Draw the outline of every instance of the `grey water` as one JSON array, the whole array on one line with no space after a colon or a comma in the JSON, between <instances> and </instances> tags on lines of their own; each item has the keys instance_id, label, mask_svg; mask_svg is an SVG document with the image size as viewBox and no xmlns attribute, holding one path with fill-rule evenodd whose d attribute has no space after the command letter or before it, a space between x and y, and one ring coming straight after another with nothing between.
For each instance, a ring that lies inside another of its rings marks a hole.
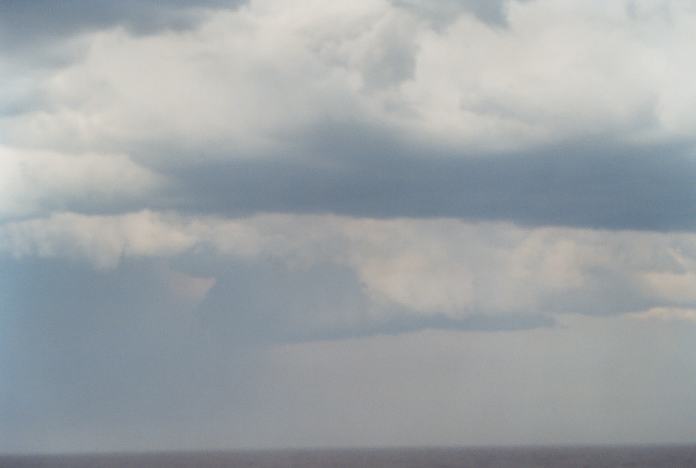
<instances>
[{"instance_id":1,"label":"grey water","mask_svg":"<svg viewBox=\"0 0 696 468\"><path fill-rule=\"evenodd\" d=\"M681 468L696 467L696 445L691 446L571 447L463 448L355 449L284 450L217 452L174 452L143 454L46 455L0 455L0 468L32 468L45 467L68 468L220 468L224 467L287 468L436 468L462 467L483 468L507 468L626 467Z\"/></svg>"}]
</instances>

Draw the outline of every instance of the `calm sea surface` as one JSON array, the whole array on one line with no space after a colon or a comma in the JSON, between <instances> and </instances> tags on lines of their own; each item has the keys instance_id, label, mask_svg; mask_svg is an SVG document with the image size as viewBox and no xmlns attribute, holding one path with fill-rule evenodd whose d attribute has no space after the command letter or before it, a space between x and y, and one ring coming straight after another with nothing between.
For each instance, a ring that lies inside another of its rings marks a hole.
<instances>
[{"instance_id":1,"label":"calm sea surface","mask_svg":"<svg viewBox=\"0 0 696 468\"><path fill-rule=\"evenodd\" d=\"M436 468L459 467L488 468L512 467L516 468L613 467L668 467L681 468L696 467L696 446L666 446L658 447L512 448L411 449L302 450L246 452L181 453L55 456L0 456L0 468L35 467L84 468L88 467L109 468L136 468L144 467L161 468L194 467L207 468L220 467L337 468L342 467L375 468Z\"/></svg>"}]
</instances>

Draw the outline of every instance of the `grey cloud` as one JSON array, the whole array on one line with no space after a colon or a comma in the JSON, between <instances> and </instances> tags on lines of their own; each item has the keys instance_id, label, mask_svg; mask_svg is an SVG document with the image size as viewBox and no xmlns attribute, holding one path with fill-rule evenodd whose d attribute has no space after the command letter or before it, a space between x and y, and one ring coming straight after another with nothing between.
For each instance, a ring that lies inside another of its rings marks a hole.
<instances>
[{"instance_id":1,"label":"grey cloud","mask_svg":"<svg viewBox=\"0 0 696 468\"><path fill-rule=\"evenodd\" d=\"M220 281L201 305L193 306L173 297L161 273L170 267L161 261L128 261L115 270L96 272L87 265L57 260L1 259L0 264L0 325L0 416L3 420L1 449L38 450L46 447L51 434L62 433L66 444L86 443L113 449L138 447L173 446L193 426L197 434L184 437L195 445L195 438L223 440L229 432L254 430L254 413L265 405L256 393L264 368L264 349L277 344L401 334L427 329L476 330L515 330L552 326L552 320L542 317L474 317L457 320L440 316L369 319L361 315L371 308L354 276L343 270L329 267L296 272L274 262L224 263L181 257L172 264L192 272L215 272ZM12 428L12 434L4 434L5 428Z\"/></svg>"},{"instance_id":2,"label":"grey cloud","mask_svg":"<svg viewBox=\"0 0 696 468\"><path fill-rule=\"evenodd\" d=\"M196 9L237 6L240 2L236 0L170 0L165 2L153 0L127 0L118 2L107 0L64 0L60 1L42 0L1 0L0 5L0 40L4 47L23 48L32 43L43 42L47 43L89 30L121 25L137 33L145 33L164 28L186 28L196 21Z\"/></svg>"},{"instance_id":3,"label":"grey cloud","mask_svg":"<svg viewBox=\"0 0 696 468\"><path fill-rule=\"evenodd\" d=\"M553 327L556 323L552 317L541 315L475 315L459 318L454 318L443 315L426 316L406 314L397 318L386 320L358 328L339 329L303 337L301 341L315 341L345 339L384 335L392 336L427 330L484 331L489 332L530 330L534 329Z\"/></svg>"},{"instance_id":4,"label":"grey cloud","mask_svg":"<svg viewBox=\"0 0 696 468\"><path fill-rule=\"evenodd\" d=\"M460 14L466 12L474 15L481 20L493 25L504 25L506 20L506 15L505 11L507 0L446 0L435 3L424 0L393 0L393 3L398 6L403 7L427 18L437 26L445 25L454 20Z\"/></svg>"},{"instance_id":5,"label":"grey cloud","mask_svg":"<svg viewBox=\"0 0 696 468\"><path fill-rule=\"evenodd\" d=\"M35 215L60 210L94 214L120 213L142 209L175 210L190 214L217 214L235 216L266 212L305 214L329 213L374 218L412 217L448 217L473 220L511 221L526 226L563 226L608 229L626 229L668 231L690 231L696 229L696 159L688 144L634 145L589 139L522 152L491 155L466 154L436 146L410 145L377 130L346 125L319 129L310 137L298 137L298 142L284 154L228 158L224 147L216 150L220 155L209 153L206 158L182 158L190 162L170 163L165 159L149 168L167 181L158 192L132 193L127 196L87 197L77 194L43 199ZM159 147L158 152L168 153L168 149Z\"/></svg>"},{"instance_id":6,"label":"grey cloud","mask_svg":"<svg viewBox=\"0 0 696 468\"><path fill-rule=\"evenodd\" d=\"M693 230L696 226L696 187L693 183L696 162L688 146L679 144L636 146L591 140L543 148L534 151L491 156L463 155L439 148L411 147L368 130L339 128L320 132L317 139L305 153L317 158L285 155L270 159L201 164L196 166L165 169L178 188L160 200L161 208L173 208L196 212L215 212L235 215L256 212L329 213L373 217L448 217L482 220L507 220L524 225L557 225L594 228L651 230Z\"/></svg>"},{"instance_id":7,"label":"grey cloud","mask_svg":"<svg viewBox=\"0 0 696 468\"><path fill-rule=\"evenodd\" d=\"M59 432L67 437L74 432L93 433L95 437L114 435L137 445L137 433L152 442L158 440L161 426L180 425L183 433L190 423L199 428L236 413L240 416L254 394L247 388L258 368L259 355L248 350L244 352L234 343L212 341L191 315L193 311L170 295L158 272L162 268L156 264L133 263L111 272L95 273L89 266L51 261L16 261L5 259L0 263L0 277L4 280L0 289L0 307L3 311L0 345L0 410L4 428L36 435L22 442L45 448L48 441L41 440L41 434ZM221 405L230 410L224 416L220 410Z\"/></svg>"},{"instance_id":8,"label":"grey cloud","mask_svg":"<svg viewBox=\"0 0 696 468\"><path fill-rule=\"evenodd\" d=\"M604 268L594 268L591 273L587 275L587 283L584 287L573 290L567 290L560 293L550 294L541 301L539 308L550 314L574 313L597 317L623 314L642 311L658 306L664 306L666 301L672 305L679 305L679 301L660 300L646 292L643 286L634 279L624 274Z\"/></svg>"},{"instance_id":9,"label":"grey cloud","mask_svg":"<svg viewBox=\"0 0 696 468\"><path fill-rule=\"evenodd\" d=\"M198 309L198 313L209 328L219 334L221 339L229 341L271 343L275 342L296 341L311 334L324 332L340 325L342 320L350 320L370 306L353 274L343 269L314 267L308 270L289 271L281 264L261 260L257 262L233 262L223 267L217 275L218 281Z\"/></svg>"},{"instance_id":10,"label":"grey cloud","mask_svg":"<svg viewBox=\"0 0 696 468\"><path fill-rule=\"evenodd\" d=\"M300 314L299 302L322 303L321 294L292 291L312 283L333 295L332 281L346 281L343 271L308 272L295 277L269 264L232 266L179 257L173 264L129 262L117 270L97 273L82 265L53 261L3 260L0 266L0 441L2 452L61 450L144 450L255 446L389 444L527 443L683 441L693 421L693 391L694 326L624 320L583 320L549 330L545 320L530 317L525 329L535 322L538 329L522 333L429 333L370 339L283 345L264 355L261 350L207 331L225 322L205 322L205 310L192 311L168 299L158 271L166 266L188 269L190 273L219 272L225 282L216 294L239 298L240 306L262 300L274 307L286 300L291 306L277 312L278 318L265 314L266 327L285 326L283 313ZM428 328L458 328L436 316Z\"/></svg>"},{"instance_id":11,"label":"grey cloud","mask_svg":"<svg viewBox=\"0 0 696 468\"><path fill-rule=\"evenodd\" d=\"M213 330L221 340L242 343L288 343L356 338L380 335L397 335L432 329L470 331L489 331L520 330L553 326L553 319L539 314L515 314L494 316L482 314L454 318L440 314L426 315L406 310L395 305L375 304L368 298L353 272L342 268L326 265L317 266L307 269L290 269L275 262L260 261L256 262L231 262L216 273L218 280L204 302L198 306L197 312L208 329Z\"/></svg>"},{"instance_id":12,"label":"grey cloud","mask_svg":"<svg viewBox=\"0 0 696 468\"><path fill-rule=\"evenodd\" d=\"M252 154L230 157L228 147L199 149L206 157L178 156L176 147L132 148L130 152L136 160L165 177L166 183L159 192L134 193L128 196L99 197L71 196L49 198L41 201L44 214L58 209L86 213L116 213L141 209L179 210L191 214L211 213L235 216L261 212L308 213L325 213L378 218L403 217L448 217L476 220L505 220L528 226L551 225L594 228L671 231L696 229L696 159L689 144L678 142L636 145L617 142L603 135L529 150L499 154L466 153L436 145L412 144L381 129L346 123L317 126L310 134L297 135L282 154ZM149 157L155 154L172 154L171 158Z\"/></svg>"},{"instance_id":13,"label":"grey cloud","mask_svg":"<svg viewBox=\"0 0 696 468\"><path fill-rule=\"evenodd\" d=\"M167 181L158 192L134 193L128 196L99 197L69 196L41 200L40 211L66 210L92 214L117 213L142 209L175 210L190 214L217 214L235 216L267 212L306 214L330 213L353 216L382 218L405 217L449 217L473 220L511 221L524 226L567 226L584 228L671 231L690 231L696 229L696 160L689 145L677 142L657 145L629 145L598 137L525 151L483 155L469 154L439 146L411 145L380 130L348 125L331 125L317 130L309 137L300 138L282 154L228 158L226 147L211 150L204 158L184 157L174 164L163 158L140 160ZM156 148L163 154L169 153L170 148Z\"/></svg>"}]
</instances>

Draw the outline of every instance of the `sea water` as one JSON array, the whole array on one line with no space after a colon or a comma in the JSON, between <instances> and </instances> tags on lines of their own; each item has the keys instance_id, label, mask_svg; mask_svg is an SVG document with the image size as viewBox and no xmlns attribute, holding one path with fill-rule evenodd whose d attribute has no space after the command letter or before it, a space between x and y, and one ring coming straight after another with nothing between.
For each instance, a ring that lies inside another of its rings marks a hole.
<instances>
[{"instance_id":1,"label":"sea water","mask_svg":"<svg viewBox=\"0 0 696 468\"><path fill-rule=\"evenodd\" d=\"M696 467L696 446L585 447L467 448L395 449L289 450L182 453L173 452L144 454L53 455L0 456L0 468L33 468L37 467L76 468L219 468L223 467L286 468L439 468L460 467L483 468L509 468L622 467L681 468Z\"/></svg>"}]
</instances>

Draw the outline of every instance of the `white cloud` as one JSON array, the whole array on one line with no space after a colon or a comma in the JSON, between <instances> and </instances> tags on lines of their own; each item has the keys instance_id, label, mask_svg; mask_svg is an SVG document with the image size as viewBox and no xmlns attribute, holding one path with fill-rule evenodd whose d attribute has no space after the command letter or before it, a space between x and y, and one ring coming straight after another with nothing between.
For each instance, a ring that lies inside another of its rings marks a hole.
<instances>
[{"instance_id":1,"label":"white cloud","mask_svg":"<svg viewBox=\"0 0 696 468\"><path fill-rule=\"evenodd\" d=\"M0 226L0 249L18 257L29 256L87 259L98 268L115 268L123 257L167 256L183 252L196 244L197 240L194 234L176 225L177 221L146 211L118 216L87 216L70 213L57 213L45 218L4 224Z\"/></svg>"},{"instance_id":2,"label":"white cloud","mask_svg":"<svg viewBox=\"0 0 696 468\"><path fill-rule=\"evenodd\" d=\"M215 14L197 31L133 37L121 30L101 32L85 38L90 47L85 60L58 72L45 83L45 91L52 109L36 111L8 125L18 139L75 147L118 147L125 144L176 142L175 146L199 148L223 144L237 158L250 148L267 148L275 138L297 127L313 123L326 112L335 115L355 108L351 101L357 84L351 62L355 59L349 43L370 32L387 8L378 2L325 3L307 2L293 6L259 1L240 11Z\"/></svg>"},{"instance_id":3,"label":"white cloud","mask_svg":"<svg viewBox=\"0 0 696 468\"><path fill-rule=\"evenodd\" d=\"M441 257L435 257L421 252L407 251L390 258L364 258L356 264L362 280L370 292L378 298L382 298L406 307L421 310L435 310L461 314L461 309L469 308L473 303L472 273L466 265L458 265Z\"/></svg>"},{"instance_id":4,"label":"white cloud","mask_svg":"<svg viewBox=\"0 0 696 468\"><path fill-rule=\"evenodd\" d=\"M319 2L307 0L290 4L257 0L234 12L217 11L193 31L132 36L118 29L93 33L83 38L89 48L83 60L60 70L43 83L46 106L2 121L7 135L14 141L29 145L119 151L139 146L145 152L154 145L210 153L222 146L227 157L242 157L287 144L299 134L326 120L358 120L409 132L413 137L448 142L470 149L518 148L592 135L604 135L631 140L689 136L696 125L689 108L696 70L691 64L691 32L696 22L696 11L686 2L664 2L662 10L627 0L600 2L510 2L506 28L496 27L465 14L444 29L433 30L429 22L410 11L383 0L363 0L356 2Z\"/></svg>"},{"instance_id":5,"label":"white cloud","mask_svg":"<svg viewBox=\"0 0 696 468\"><path fill-rule=\"evenodd\" d=\"M665 299L678 302L689 303L696 302L696 272L692 271L687 271L678 273L659 271L657 272L648 272L643 275L645 281L650 288L654 290L656 294Z\"/></svg>"},{"instance_id":6,"label":"white cloud","mask_svg":"<svg viewBox=\"0 0 696 468\"><path fill-rule=\"evenodd\" d=\"M124 155L82 154L77 155L53 152L36 151L0 146L0 219L4 218L29 215L41 210L60 208L62 203L80 201L90 203L101 203L106 205L151 193L163 184L163 179L147 169L137 165Z\"/></svg>"}]
</instances>

